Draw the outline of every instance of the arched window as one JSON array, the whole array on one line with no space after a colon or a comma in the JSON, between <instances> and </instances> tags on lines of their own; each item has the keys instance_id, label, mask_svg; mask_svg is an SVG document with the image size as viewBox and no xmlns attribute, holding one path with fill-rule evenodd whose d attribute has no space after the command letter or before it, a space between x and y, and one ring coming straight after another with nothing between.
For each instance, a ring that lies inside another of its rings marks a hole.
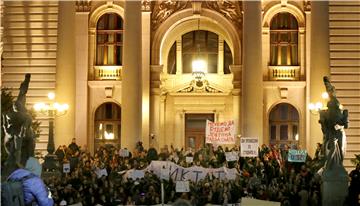
<instances>
[{"instance_id":1,"label":"arched window","mask_svg":"<svg viewBox=\"0 0 360 206\"><path fill-rule=\"evenodd\" d=\"M270 66L298 66L298 23L295 17L291 14L286 12L276 14L271 21L270 32Z\"/></svg>"},{"instance_id":2,"label":"arched window","mask_svg":"<svg viewBox=\"0 0 360 206\"><path fill-rule=\"evenodd\" d=\"M207 62L207 73L217 73L218 53L218 35L212 32L200 30L196 31L192 31L187 33L182 36L182 59L183 73L192 73L192 63L194 59L201 58Z\"/></svg>"},{"instance_id":3,"label":"arched window","mask_svg":"<svg viewBox=\"0 0 360 206\"><path fill-rule=\"evenodd\" d=\"M100 17L97 23L96 40L96 65L100 66L105 65L103 66L110 65L122 65L123 41L123 20L118 14L114 13L106 13Z\"/></svg>"},{"instance_id":4,"label":"arched window","mask_svg":"<svg viewBox=\"0 0 360 206\"><path fill-rule=\"evenodd\" d=\"M182 61L182 73L192 73L192 62L196 59L200 58L207 63L207 73L217 73L218 69L218 61L221 54L222 63L224 74L231 74L229 67L233 63L233 59L231 51L226 41L222 42L224 43L223 53L219 53L219 36L213 32L201 30L192 31L182 35L181 55ZM176 42L174 42L168 53L167 66L167 70L168 74L176 74L177 60Z\"/></svg>"},{"instance_id":5,"label":"arched window","mask_svg":"<svg viewBox=\"0 0 360 206\"><path fill-rule=\"evenodd\" d=\"M95 148L101 144L120 144L121 130L121 108L117 104L108 102L109 103L105 103L98 107L95 113Z\"/></svg>"},{"instance_id":6,"label":"arched window","mask_svg":"<svg viewBox=\"0 0 360 206\"><path fill-rule=\"evenodd\" d=\"M270 132L269 130L270 138L270 143L272 144L285 143L283 144L292 143L296 143L299 139L299 116L298 112L292 105L285 103L280 103L273 108L270 113L269 120Z\"/></svg>"}]
</instances>

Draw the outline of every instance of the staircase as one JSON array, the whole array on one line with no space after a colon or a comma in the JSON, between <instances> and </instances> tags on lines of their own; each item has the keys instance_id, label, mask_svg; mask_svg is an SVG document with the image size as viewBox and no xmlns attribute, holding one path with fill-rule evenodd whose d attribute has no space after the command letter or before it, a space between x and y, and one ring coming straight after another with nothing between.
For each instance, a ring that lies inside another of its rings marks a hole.
<instances>
[{"instance_id":1,"label":"staircase","mask_svg":"<svg viewBox=\"0 0 360 206\"><path fill-rule=\"evenodd\" d=\"M4 1L2 8L3 12L1 22L2 20L3 32L2 38L3 44L3 51L1 64L2 68L1 81L2 87L6 87L11 89L14 96L17 96L20 84L24 79L25 73L30 73L32 74L26 101L28 109L36 102L47 100L47 93L51 91L55 91L56 79L57 42L58 24L58 1ZM48 138L48 129L49 125L47 116L42 115L37 115L37 119L41 122L41 134L37 142L36 149L46 153Z\"/></svg>"},{"instance_id":2,"label":"staircase","mask_svg":"<svg viewBox=\"0 0 360 206\"><path fill-rule=\"evenodd\" d=\"M331 79L337 91L337 96L341 104L343 104L344 108L349 110L349 128L345 130L347 138L347 145L346 154L344 162L345 168L349 171L356 167L350 161L350 159L355 158L354 154L360 154L360 1L329 1L329 7L330 47L330 59Z\"/></svg>"}]
</instances>

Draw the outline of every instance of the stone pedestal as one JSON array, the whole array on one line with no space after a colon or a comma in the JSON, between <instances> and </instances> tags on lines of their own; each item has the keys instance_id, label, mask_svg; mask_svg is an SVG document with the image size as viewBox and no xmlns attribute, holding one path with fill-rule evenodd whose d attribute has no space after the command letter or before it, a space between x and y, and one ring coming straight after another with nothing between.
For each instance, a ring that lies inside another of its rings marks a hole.
<instances>
[{"instance_id":1,"label":"stone pedestal","mask_svg":"<svg viewBox=\"0 0 360 206\"><path fill-rule=\"evenodd\" d=\"M342 166L338 166L336 167L335 167L330 170L325 170L322 175L322 205L330 206L334 205L335 206L340 206L344 205L348 192L348 175L344 167Z\"/></svg>"}]
</instances>

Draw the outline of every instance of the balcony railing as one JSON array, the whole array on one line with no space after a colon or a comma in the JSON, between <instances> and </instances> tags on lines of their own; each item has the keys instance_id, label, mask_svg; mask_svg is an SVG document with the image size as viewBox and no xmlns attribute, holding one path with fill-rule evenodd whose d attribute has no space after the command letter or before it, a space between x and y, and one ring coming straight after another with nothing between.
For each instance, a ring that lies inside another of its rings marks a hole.
<instances>
[{"instance_id":1,"label":"balcony railing","mask_svg":"<svg viewBox=\"0 0 360 206\"><path fill-rule=\"evenodd\" d=\"M121 80L121 74L122 66L94 66L95 74L95 80Z\"/></svg>"},{"instance_id":2,"label":"balcony railing","mask_svg":"<svg viewBox=\"0 0 360 206\"><path fill-rule=\"evenodd\" d=\"M299 80L300 74L300 66L269 66L269 79L272 80Z\"/></svg>"}]
</instances>

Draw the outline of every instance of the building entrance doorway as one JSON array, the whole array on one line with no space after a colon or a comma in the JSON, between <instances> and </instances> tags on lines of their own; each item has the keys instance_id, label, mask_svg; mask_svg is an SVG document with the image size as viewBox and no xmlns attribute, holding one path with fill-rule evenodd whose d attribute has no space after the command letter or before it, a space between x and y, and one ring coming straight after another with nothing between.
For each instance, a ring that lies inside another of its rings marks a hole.
<instances>
[{"instance_id":1,"label":"building entrance doorway","mask_svg":"<svg viewBox=\"0 0 360 206\"><path fill-rule=\"evenodd\" d=\"M208 114L185 114L185 143L186 149L190 148L194 150L197 150L204 146L205 142L206 122L206 120L213 121L214 121L214 115L215 114L212 113Z\"/></svg>"}]
</instances>

